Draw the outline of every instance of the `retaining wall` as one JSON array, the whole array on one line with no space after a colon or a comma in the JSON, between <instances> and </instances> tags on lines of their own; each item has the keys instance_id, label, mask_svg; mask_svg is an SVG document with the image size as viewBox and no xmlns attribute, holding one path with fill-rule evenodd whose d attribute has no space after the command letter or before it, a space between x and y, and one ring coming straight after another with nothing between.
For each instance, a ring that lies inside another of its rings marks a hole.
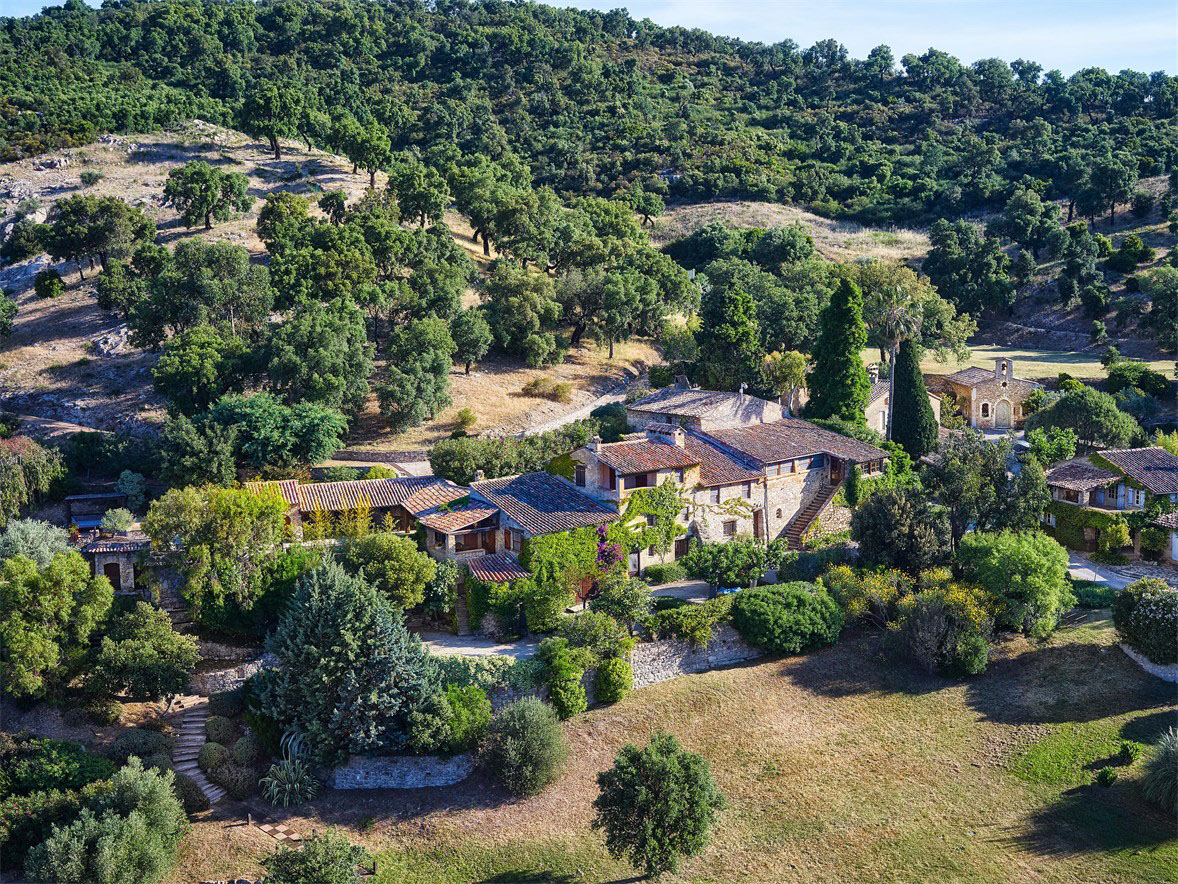
<instances>
[{"instance_id":1,"label":"retaining wall","mask_svg":"<svg viewBox=\"0 0 1178 884\"><path fill-rule=\"evenodd\" d=\"M331 788L343 790L376 789L411 789L452 785L463 780L471 774L475 765L473 753L466 753L449 757L431 756L352 756L346 765L335 768L328 777L327 784Z\"/></svg>"},{"instance_id":2,"label":"retaining wall","mask_svg":"<svg viewBox=\"0 0 1178 884\"><path fill-rule=\"evenodd\" d=\"M1147 672L1167 682L1178 683L1178 664L1158 664L1151 661L1142 654L1124 643L1120 643L1120 648L1136 663Z\"/></svg>"},{"instance_id":3,"label":"retaining wall","mask_svg":"<svg viewBox=\"0 0 1178 884\"><path fill-rule=\"evenodd\" d=\"M715 629L711 640L706 646L698 646L680 639L670 639L636 644L630 655L631 664L634 671L635 689L687 674L698 673L760 657L763 652L745 642L731 625L726 624Z\"/></svg>"}]
</instances>

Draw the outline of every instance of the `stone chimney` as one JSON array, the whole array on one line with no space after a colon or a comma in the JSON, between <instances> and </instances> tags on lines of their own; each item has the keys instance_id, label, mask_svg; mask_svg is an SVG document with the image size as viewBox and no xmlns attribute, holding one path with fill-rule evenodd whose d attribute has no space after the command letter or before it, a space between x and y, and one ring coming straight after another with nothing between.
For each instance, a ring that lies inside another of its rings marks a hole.
<instances>
[{"instance_id":1,"label":"stone chimney","mask_svg":"<svg viewBox=\"0 0 1178 884\"><path fill-rule=\"evenodd\" d=\"M675 378L674 388L678 389L689 389L690 386L686 375L679 374Z\"/></svg>"},{"instance_id":2,"label":"stone chimney","mask_svg":"<svg viewBox=\"0 0 1178 884\"><path fill-rule=\"evenodd\" d=\"M745 403L747 383L741 382L739 390L739 402L742 406Z\"/></svg>"},{"instance_id":3,"label":"stone chimney","mask_svg":"<svg viewBox=\"0 0 1178 884\"><path fill-rule=\"evenodd\" d=\"M870 383L873 385L879 381L880 366L876 363L872 363L867 367Z\"/></svg>"},{"instance_id":4,"label":"stone chimney","mask_svg":"<svg viewBox=\"0 0 1178 884\"><path fill-rule=\"evenodd\" d=\"M602 443L602 437L599 435L595 435L585 447L590 451L597 451Z\"/></svg>"},{"instance_id":5,"label":"stone chimney","mask_svg":"<svg viewBox=\"0 0 1178 884\"><path fill-rule=\"evenodd\" d=\"M485 473L483 469L478 469L475 474L475 481L485 481Z\"/></svg>"}]
</instances>

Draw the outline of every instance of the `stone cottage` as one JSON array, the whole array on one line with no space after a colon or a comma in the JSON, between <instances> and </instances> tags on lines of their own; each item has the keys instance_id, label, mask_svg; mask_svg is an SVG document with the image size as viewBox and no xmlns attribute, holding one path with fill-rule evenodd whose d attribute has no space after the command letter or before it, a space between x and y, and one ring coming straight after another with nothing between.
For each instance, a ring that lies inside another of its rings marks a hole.
<instances>
[{"instance_id":1,"label":"stone cottage","mask_svg":"<svg viewBox=\"0 0 1178 884\"><path fill-rule=\"evenodd\" d=\"M1028 413L1023 404L1033 391L1043 386L1036 382L1015 376L1013 359L998 358L992 371L973 366L946 376L945 381L957 398L959 410L970 427L980 430L999 430L1022 427Z\"/></svg>"},{"instance_id":2,"label":"stone cottage","mask_svg":"<svg viewBox=\"0 0 1178 884\"><path fill-rule=\"evenodd\" d=\"M880 377L880 368L878 364L867 367L871 385L868 403L865 409L866 426L887 438L887 418L890 399L890 385L888 377ZM928 398L939 427L941 412L941 399L939 395L928 392Z\"/></svg>"}]
</instances>

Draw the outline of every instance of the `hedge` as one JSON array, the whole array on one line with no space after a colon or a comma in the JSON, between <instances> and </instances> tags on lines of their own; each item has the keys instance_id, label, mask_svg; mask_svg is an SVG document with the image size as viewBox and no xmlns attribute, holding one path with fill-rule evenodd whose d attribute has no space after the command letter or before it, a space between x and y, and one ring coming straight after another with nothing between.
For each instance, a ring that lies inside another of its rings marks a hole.
<instances>
[{"instance_id":1,"label":"hedge","mask_svg":"<svg viewBox=\"0 0 1178 884\"><path fill-rule=\"evenodd\" d=\"M653 564L646 567L643 572L642 577L649 585L655 586L678 581L686 579L687 575L686 569L676 561L663 564Z\"/></svg>"},{"instance_id":2,"label":"hedge","mask_svg":"<svg viewBox=\"0 0 1178 884\"><path fill-rule=\"evenodd\" d=\"M659 610L643 619L643 625L653 639L679 638L697 645L705 645L711 640L715 627L731 618L733 595L723 595L700 604L687 603Z\"/></svg>"},{"instance_id":3,"label":"hedge","mask_svg":"<svg viewBox=\"0 0 1178 884\"><path fill-rule=\"evenodd\" d=\"M838 603L822 588L814 584L797 581L790 583L745 590L736 594L732 612L734 625L746 641L767 651L779 653L799 653L835 643L844 624L844 615Z\"/></svg>"},{"instance_id":4,"label":"hedge","mask_svg":"<svg viewBox=\"0 0 1178 884\"><path fill-rule=\"evenodd\" d=\"M1178 591L1157 578L1143 578L1133 583L1117 594L1113 602L1113 619L1119 635L1123 642L1146 656L1152 662L1163 665L1178 663Z\"/></svg>"}]
</instances>

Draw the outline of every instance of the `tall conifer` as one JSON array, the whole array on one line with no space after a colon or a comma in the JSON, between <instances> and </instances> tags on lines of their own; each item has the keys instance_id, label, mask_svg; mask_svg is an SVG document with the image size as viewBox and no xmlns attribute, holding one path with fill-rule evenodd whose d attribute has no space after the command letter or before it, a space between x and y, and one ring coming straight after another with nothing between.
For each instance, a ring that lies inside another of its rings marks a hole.
<instances>
[{"instance_id":1,"label":"tall conifer","mask_svg":"<svg viewBox=\"0 0 1178 884\"><path fill-rule=\"evenodd\" d=\"M936 448L938 437L938 425L920 369L919 345L908 339L900 344L895 365L895 379L892 404L893 441L901 445L914 461Z\"/></svg>"},{"instance_id":2,"label":"tall conifer","mask_svg":"<svg viewBox=\"0 0 1178 884\"><path fill-rule=\"evenodd\" d=\"M810 418L826 418L837 417L861 425L865 424L865 411L870 392L870 382L860 354L867 344L867 330L863 318L863 302L861 290L853 283L844 278L821 314L819 335L813 351L814 366L806 378L811 397L806 407L806 416Z\"/></svg>"}]
</instances>

